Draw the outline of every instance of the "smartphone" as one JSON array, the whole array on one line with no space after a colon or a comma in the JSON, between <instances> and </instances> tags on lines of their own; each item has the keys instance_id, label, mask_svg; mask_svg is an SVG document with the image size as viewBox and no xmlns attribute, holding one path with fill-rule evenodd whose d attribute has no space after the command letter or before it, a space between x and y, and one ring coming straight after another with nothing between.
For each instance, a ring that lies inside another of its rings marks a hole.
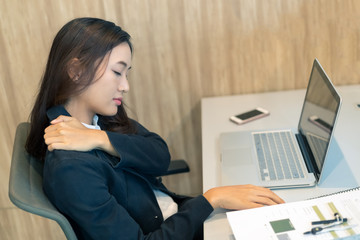
<instances>
[{"instance_id":1,"label":"smartphone","mask_svg":"<svg viewBox=\"0 0 360 240\"><path fill-rule=\"evenodd\" d=\"M331 132L333 127L328 123L324 120L318 117L318 116L312 115L314 116L309 117L309 121L313 123L317 126L324 130L325 131L329 133Z\"/></svg>"},{"instance_id":2,"label":"smartphone","mask_svg":"<svg viewBox=\"0 0 360 240\"><path fill-rule=\"evenodd\" d=\"M243 124L269 115L270 113L269 111L264 109L260 107L258 107L254 109L240 114L236 115L230 117L230 120L237 124Z\"/></svg>"}]
</instances>

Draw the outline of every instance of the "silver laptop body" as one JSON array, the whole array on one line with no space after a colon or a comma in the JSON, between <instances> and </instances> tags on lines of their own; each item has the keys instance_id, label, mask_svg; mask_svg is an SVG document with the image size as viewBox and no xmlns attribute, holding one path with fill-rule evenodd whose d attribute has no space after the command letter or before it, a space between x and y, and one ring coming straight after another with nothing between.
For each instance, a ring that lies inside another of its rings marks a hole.
<instances>
[{"instance_id":1,"label":"silver laptop body","mask_svg":"<svg viewBox=\"0 0 360 240\"><path fill-rule=\"evenodd\" d=\"M323 69L316 58L313 64L297 131L292 129L276 130L246 131L222 133L220 137L221 161L221 175L222 185L251 184L267 187L273 189L283 188L306 187L314 186L321 178L321 173L326 161L326 156L331 142L333 138L333 132L341 104L341 98Z\"/></svg>"}]
</instances>

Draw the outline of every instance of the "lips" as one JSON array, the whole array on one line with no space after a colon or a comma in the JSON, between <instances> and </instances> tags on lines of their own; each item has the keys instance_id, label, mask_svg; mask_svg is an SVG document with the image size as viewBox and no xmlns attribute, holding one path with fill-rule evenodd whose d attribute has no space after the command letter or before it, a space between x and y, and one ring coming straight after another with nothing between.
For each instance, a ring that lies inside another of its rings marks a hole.
<instances>
[{"instance_id":1,"label":"lips","mask_svg":"<svg viewBox=\"0 0 360 240\"><path fill-rule=\"evenodd\" d=\"M114 101L116 105L120 106L122 102L122 98L113 98L113 102Z\"/></svg>"}]
</instances>

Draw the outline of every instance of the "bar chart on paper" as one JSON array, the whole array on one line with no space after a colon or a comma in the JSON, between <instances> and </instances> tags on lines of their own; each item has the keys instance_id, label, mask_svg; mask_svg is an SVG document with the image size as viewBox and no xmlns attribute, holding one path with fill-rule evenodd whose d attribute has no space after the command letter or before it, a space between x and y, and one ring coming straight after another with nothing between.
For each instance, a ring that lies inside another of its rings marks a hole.
<instances>
[{"instance_id":1,"label":"bar chart on paper","mask_svg":"<svg viewBox=\"0 0 360 240\"><path fill-rule=\"evenodd\" d=\"M283 240L312 239L320 239L324 240L331 239L360 239L360 189L353 189L353 190L329 196L298 202L284 204L254 209L240 211L228 212L227 216L233 232L236 239L260 239Z\"/></svg>"}]
</instances>

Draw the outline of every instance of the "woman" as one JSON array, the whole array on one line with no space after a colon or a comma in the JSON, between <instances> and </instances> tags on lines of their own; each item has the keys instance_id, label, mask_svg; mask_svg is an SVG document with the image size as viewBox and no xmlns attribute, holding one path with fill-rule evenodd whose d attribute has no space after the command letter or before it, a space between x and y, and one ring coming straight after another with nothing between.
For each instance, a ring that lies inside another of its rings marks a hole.
<instances>
[{"instance_id":1,"label":"woman","mask_svg":"<svg viewBox=\"0 0 360 240\"><path fill-rule=\"evenodd\" d=\"M31 127L26 146L28 153L45 161L43 180L44 190L50 200L70 221L79 239L201 239L201 228L204 221L215 208L243 209L283 203L282 199L268 189L249 185L222 187L211 189L202 195L194 198L176 195L168 190L157 177L167 170L170 160L169 152L166 144L157 134L150 132L137 122L127 117L122 101L124 94L129 91L127 75L131 68L132 48L129 35L119 27L110 22L93 18L79 18L71 21L64 26L55 37L50 53L38 96L31 114Z\"/></svg>"}]
</instances>

